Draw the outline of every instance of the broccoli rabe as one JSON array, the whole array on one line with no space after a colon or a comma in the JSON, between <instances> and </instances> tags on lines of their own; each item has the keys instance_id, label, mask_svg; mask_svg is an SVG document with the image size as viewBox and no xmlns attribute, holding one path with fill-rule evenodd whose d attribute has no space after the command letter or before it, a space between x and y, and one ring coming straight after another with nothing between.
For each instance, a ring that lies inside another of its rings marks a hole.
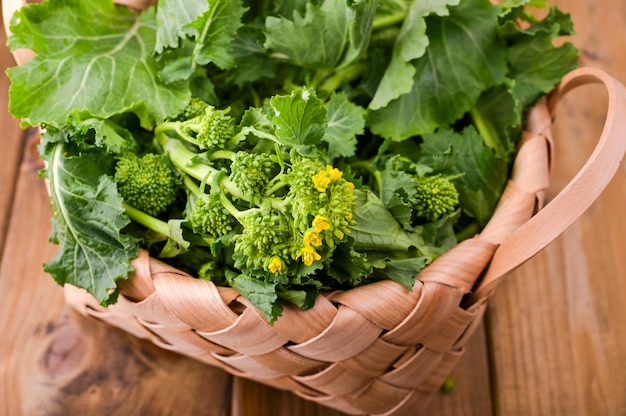
<instances>
[{"instance_id":1,"label":"broccoli rabe","mask_svg":"<svg viewBox=\"0 0 626 416\"><path fill-rule=\"evenodd\" d=\"M201 99L196 97L192 97L188 103L182 111L178 114L170 119L169 121L180 122L192 119L196 117L204 115L209 104Z\"/></svg>"},{"instance_id":2,"label":"broccoli rabe","mask_svg":"<svg viewBox=\"0 0 626 416\"><path fill-rule=\"evenodd\" d=\"M162 133L169 131L175 132L179 138L183 139L195 145L202 150L223 148L228 140L234 135L235 123L235 119L228 114L229 109L222 110L198 100L199 99L193 99L184 111L172 121L165 122L160 125L155 132ZM184 119L185 116L193 116L193 117Z\"/></svg>"},{"instance_id":3,"label":"broccoli rabe","mask_svg":"<svg viewBox=\"0 0 626 416\"><path fill-rule=\"evenodd\" d=\"M195 233L203 234L207 234L218 237L224 236L232 232L237 222L235 218L221 203L217 194L207 195L205 194L198 197L195 201L189 216L190 225Z\"/></svg>"},{"instance_id":4,"label":"broccoli rabe","mask_svg":"<svg viewBox=\"0 0 626 416\"><path fill-rule=\"evenodd\" d=\"M429 175L417 176L416 181L416 191L414 199L415 214L430 221L436 221L445 214L449 214L457 209L459 205L459 194L453 182L454 177L441 174Z\"/></svg>"},{"instance_id":5,"label":"broccoli rabe","mask_svg":"<svg viewBox=\"0 0 626 416\"><path fill-rule=\"evenodd\" d=\"M266 153L251 153L243 151L239 151L233 155L229 178L242 192L246 197L252 200L257 196L262 196L270 182L274 178L278 172L279 168L276 162L272 156Z\"/></svg>"},{"instance_id":6,"label":"broccoli rabe","mask_svg":"<svg viewBox=\"0 0 626 416\"><path fill-rule=\"evenodd\" d=\"M201 235L204 240L220 241L224 245L231 246L236 267L249 275L279 274L286 275L295 268L313 266L316 261L321 268L321 263L350 232L354 202L353 185L342 177L342 171L325 164L316 156L306 157L277 145L275 141L262 138L269 145L256 148L237 148L233 121L223 114L219 117L195 117L187 121L167 121L155 128L155 141L182 177L188 200L185 219L194 233ZM186 129L191 125L199 131L221 131L222 138L217 146L208 149L196 140L188 140ZM220 111L207 105L206 115ZM224 129L216 125L218 119L225 125Z\"/></svg>"},{"instance_id":7,"label":"broccoli rabe","mask_svg":"<svg viewBox=\"0 0 626 416\"><path fill-rule=\"evenodd\" d=\"M127 153L119 157L116 167L114 178L117 184L118 191L127 204L152 216L156 216L165 212L176 199L178 189L180 185L180 180L178 176L172 169L166 157L162 155L148 153L140 157L133 153Z\"/></svg>"},{"instance_id":8,"label":"broccoli rabe","mask_svg":"<svg viewBox=\"0 0 626 416\"><path fill-rule=\"evenodd\" d=\"M356 285L368 278L374 268L394 267L392 259L403 261L401 277L394 277L407 287L411 286L415 272L437 256L419 234L408 228L403 229L393 216L380 214L392 212L401 215L409 210L416 224L440 219L458 208L459 196L452 177L423 170L408 158L391 158L383 171L377 171L378 162L369 162L356 169L380 182L377 187L389 194L380 198L370 193L366 199L361 198L364 188L357 192L342 170L329 164L323 153L292 145L290 139L282 141L268 119L276 116L276 110L259 109L238 125L226 112L193 99L187 108L175 119L167 120L155 127L153 149L160 154L120 156L115 177L128 217L151 231L150 241L166 241L164 251L170 257L184 253L191 243L196 250L204 250L205 263L192 272L203 278L226 280L241 276L261 282L284 296L295 287L325 287L325 280L330 278ZM339 247L337 256L350 259L349 269L334 266L332 260ZM383 256L369 256L371 244L389 249ZM379 232L381 220L388 229L384 235ZM168 218L164 222L159 215L169 209ZM408 206L401 209L397 204L398 200ZM249 125L251 118L260 124ZM409 252L419 254L409 259ZM168 209L176 201L176 208Z\"/></svg>"}]
</instances>

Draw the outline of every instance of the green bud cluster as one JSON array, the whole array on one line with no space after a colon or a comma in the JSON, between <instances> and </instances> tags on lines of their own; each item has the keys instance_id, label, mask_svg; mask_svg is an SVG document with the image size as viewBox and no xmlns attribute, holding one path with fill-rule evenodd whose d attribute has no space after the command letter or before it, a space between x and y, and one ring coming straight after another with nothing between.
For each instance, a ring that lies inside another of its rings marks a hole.
<instances>
[{"instance_id":1,"label":"green bud cluster","mask_svg":"<svg viewBox=\"0 0 626 416\"><path fill-rule=\"evenodd\" d=\"M235 119L227 114L228 110L221 110L209 105L207 105L203 114L183 122L180 126L180 132L183 134L193 138L200 149L204 150L209 149L220 149L224 147L226 143L235 133Z\"/></svg>"},{"instance_id":2,"label":"green bud cluster","mask_svg":"<svg viewBox=\"0 0 626 416\"><path fill-rule=\"evenodd\" d=\"M285 253L288 253L288 243L291 239L291 234L289 226L285 222L284 216L267 209L253 209L244 215L240 220L244 226L242 233L235 236L235 253L241 254L247 257L247 267L259 270L267 270L272 258L277 257L284 261L286 258Z\"/></svg>"},{"instance_id":3,"label":"green bud cluster","mask_svg":"<svg viewBox=\"0 0 626 416\"><path fill-rule=\"evenodd\" d=\"M206 197L201 197L196 200L192 210L189 216L189 220L193 230L195 233L208 234L216 237L220 237L226 235L232 231L237 223L236 219L232 216L220 202L218 198Z\"/></svg>"},{"instance_id":4,"label":"green bud cluster","mask_svg":"<svg viewBox=\"0 0 626 416\"><path fill-rule=\"evenodd\" d=\"M278 172L276 163L272 160L272 156L266 153L251 153L243 151L235 152L235 156L231 164L231 172L229 178L241 191L245 195L249 198L256 196L262 195L270 182Z\"/></svg>"},{"instance_id":5,"label":"green bud cluster","mask_svg":"<svg viewBox=\"0 0 626 416\"><path fill-rule=\"evenodd\" d=\"M331 228L329 229L334 239L342 240L344 236L350 233L350 226L356 225L352 217L352 212L356 197L353 192L353 185L345 180L338 180L331 183L325 193L321 193L325 198L325 202L318 212L318 216L323 216L327 218ZM329 238L325 239L330 246L332 244Z\"/></svg>"},{"instance_id":6,"label":"green bud cluster","mask_svg":"<svg viewBox=\"0 0 626 416\"><path fill-rule=\"evenodd\" d=\"M166 211L171 204L175 202L180 182L178 177L172 169L164 156L150 153L140 156L130 153L120 157L115 168L114 179L117 183L118 191L126 203L150 215L156 216Z\"/></svg>"},{"instance_id":7,"label":"green bud cluster","mask_svg":"<svg viewBox=\"0 0 626 416\"><path fill-rule=\"evenodd\" d=\"M297 157L292 159L292 165L286 179L290 187L289 193L293 198L293 207L292 214L294 217L296 227L302 230L306 230L310 225L309 216L315 215L324 202L320 193L315 187L312 178L321 170L325 168L323 164L311 159Z\"/></svg>"},{"instance_id":8,"label":"green bud cluster","mask_svg":"<svg viewBox=\"0 0 626 416\"><path fill-rule=\"evenodd\" d=\"M417 177L417 189L414 204L416 215L425 218L430 221L435 221L445 214L453 212L459 206L459 194L451 178L441 174L429 176L421 176Z\"/></svg>"},{"instance_id":9,"label":"green bud cluster","mask_svg":"<svg viewBox=\"0 0 626 416\"><path fill-rule=\"evenodd\" d=\"M192 97L186 107L176 116L170 119L170 121L184 121L192 119L196 117L204 115L208 106L206 102L198 98Z\"/></svg>"}]
</instances>

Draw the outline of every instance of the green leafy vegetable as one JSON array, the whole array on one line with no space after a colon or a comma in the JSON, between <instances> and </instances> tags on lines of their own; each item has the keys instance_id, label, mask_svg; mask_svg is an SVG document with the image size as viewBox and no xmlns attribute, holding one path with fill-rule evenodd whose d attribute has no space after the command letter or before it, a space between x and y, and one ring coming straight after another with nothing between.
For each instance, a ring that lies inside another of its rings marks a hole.
<instances>
[{"instance_id":1,"label":"green leafy vegetable","mask_svg":"<svg viewBox=\"0 0 626 416\"><path fill-rule=\"evenodd\" d=\"M10 111L25 124L46 128L41 147L55 215L51 240L59 245L59 253L45 268L58 282L85 288L104 304L115 302L117 280L127 278L139 248L195 276L235 288L273 322L288 302L306 310L324 291L345 289L388 278L411 290L417 273L473 231L478 232L489 220L505 186L528 109L555 86L577 63L577 51L569 42L555 47L555 40L574 31L569 16L553 7L542 20L532 15L529 6L544 7L543 1L509 0L496 5L487 0L438 0L245 2L241 0L161 0L141 13L107 1L50 0L22 8L12 19L9 47L32 49L38 56L20 67L10 68Z\"/></svg>"},{"instance_id":2,"label":"green leafy vegetable","mask_svg":"<svg viewBox=\"0 0 626 416\"><path fill-rule=\"evenodd\" d=\"M310 68L332 69L350 64L362 54L369 40L370 27L376 10L376 2L372 0L362 0L349 5L343 0L324 0L322 4L318 6L311 2L306 2L306 11L303 17L297 11L293 16L293 20L283 17L268 16L265 22L267 38L264 46L271 51L298 65Z\"/></svg>"},{"instance_id":3,"label":"green leafy vegetable","mask_svg":"<svg viewBox=\"0 0 626 416\"><path fill-rule=\"evenodd\" d=\"M137 256L137 245L135 239L120 232L129 222L122 206L122 201L117 192L115 183L108 174L107 166L103 166L101 155L96 151L88 151L79 155L66 155L66 147L64 143L53 143L41 148L42 157L49 163L44 175L50 183L52 205L55 215L50 240L60 245L60 249L55 258L46 265L45 269L61 285L69 283L86 289L104 304L110 301L118 279L126 279L128 273L132 270L128 262Z\"/></svg>"},{"instance_id":4,"label":"green leafy vegetable","mask_svg":"<svg viewBox=\"0 0 626 416\"><path fill-rule=\"evenodd\" d=\"M153 58L155 39L155 14L152 8L138 16L122 6L115 6L108 0L96 0L91 3L68 1L47 2L22 8L17 12L9 45L12 49L21 48L30 49L40 55L23 65L8 69L12 81L10 110L14 116L34 125L44 124L61 127L72 112L82 111L103 119L126 112L133 112L138 116L145 128L153 127L155 123L184 107L189 98L189 90L178 85L166 87L159 78L157 62Z\"/></svg>"}]
</instances>

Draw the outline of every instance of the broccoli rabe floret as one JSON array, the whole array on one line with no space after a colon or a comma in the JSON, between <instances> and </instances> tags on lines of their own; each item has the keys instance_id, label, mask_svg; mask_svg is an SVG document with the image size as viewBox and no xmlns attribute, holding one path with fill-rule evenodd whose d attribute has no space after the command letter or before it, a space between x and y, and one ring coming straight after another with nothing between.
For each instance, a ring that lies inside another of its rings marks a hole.
<instances>
[{"instance_id":1,"label":"broccoli rabe floret","mask_svg":"<svg viewBox=\"0 0 626 416\"><path fill-rule=\"evenodd\" d=\"M200 98L192 97L186 107L178 114L170 119L170 121L185 121L205 114L207 107L210 105L204 101Z\"/></svg>"},{"instance_id":2,"label":"broccoli rabe floret","mask_svg":"<svg viewBox=\"0 0 626 416\"><path fill-rule=\"evenodd\" d=\"M216 237L220 237L232 232L237 222L235 218L220 202L217 193L210 195L203 195L196 199L192 210L189 216L190 223L194 232L201 234L208 234Z\"/></svg>"},{"instance_id":3,"label":"broccoli rabe floret","mask_svg":"<svg viewBox=\"0 0 626 416\"><path fill-rule=\"evenodd\" d=\"M245 266L253 270L262 270L276 273L286 271L286 264L291 262L288 256L290 243L293 239L292 230L288 222L288 217L281 213L273 210L268 206L262 209L253 209L243 215L239 219L244 226L242 233L237 235L235 239L235 253L242 255L245 260Z\"/></svg>"},{"instance_id":4,"label":"broccoli rabe floret","mask_svg":"<svg viewBox=\"0 0 626 416\"><path fill-rule=\"evenodd\" d=\"M280 169L275 161L269 153L253 153L242 151L238 151L233 155L232 162L230 166L231 171L228 178L250 199L262 196L270 183Z\"/></svg>"},{"instance_id":5,"label":"broccoli rabe floret","mask_svg":"<svg viewBox=\"0 0 626 416\"><path fill-rule=\"evenodd\" d=\"M191 118L183 119L183 117L197 114L203 105L201 101L193 100L181 114L174 119L177 121L168 121L159 125L155 131L157 134L169 131L176 132L179 138L183 139L195 145L202 150L224 148L228 140L233 137L235 130L235 119L228 114L229 109L218 109L210 105L205 103L203 112Z\"/></svg>"},{"instance_id":6,"label":"broccoli rabe floret","mask_svg":"<svg viewBox=\"0 0 626 416\"><path fill-rule=\"evenodd\" d=\"M444 215L455 211L459 205L459 194L452 180L455 178L441 174L416 176L417 188L414 200L414 206L416 215L424 218L430 221L436 221Z\"/></svg>"},{"instance_id":7,"label":"broccoli rabe floret","mask_svg":"<svg viewBox=\"0 0 626 416\"><path fill-rule=\"evenodd\" d=\"M118 191L127 204L154 217L164 212L175 202L180 185L180 181L178 176L169 164L167 157L159 154L148 153L140 157L133 153L120 155L116 165L114 179L117 184Z\"/></svg>"}]
</instances>

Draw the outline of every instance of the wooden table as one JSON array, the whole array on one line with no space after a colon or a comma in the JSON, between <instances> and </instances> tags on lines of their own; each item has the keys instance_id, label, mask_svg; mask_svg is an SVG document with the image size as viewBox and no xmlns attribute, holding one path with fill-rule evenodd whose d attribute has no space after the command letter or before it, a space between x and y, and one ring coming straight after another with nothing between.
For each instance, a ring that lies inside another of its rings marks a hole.
<instances>
[{"instance_id":1,"label":"wooden table","mask_svg":"<svg viewBox=\"0 0 626 416\"><path fill-rule=\"evenodd\" d=\"M278 416L337 415L341 413L298 399L293 395L250 382L158 348L111 327L100 325L75 314L64 302L63 291L42 270L42 263L53 258L57 248L47 242L51 215L43 182L36 177L41 166L33 139L6 113L8 81L3 69L13 64L2 32L0 42L0 220L0 415L189 415ZM433 415L626 415L626 214L626 166L622 166L614 180L593 206L557 240L515 272L497 290L485 318L454 373L457 385L453 392L435 397L430 408ZM578 34L571 40L581 49L582 64L602 68L626 83L626 1L549 0L571 14ZM569 95L559 108L555 130L557 154L551 197L572 177L588 156L602 127L606 99L600 88L586 87Z\"/></svg>"}]
</instances>

